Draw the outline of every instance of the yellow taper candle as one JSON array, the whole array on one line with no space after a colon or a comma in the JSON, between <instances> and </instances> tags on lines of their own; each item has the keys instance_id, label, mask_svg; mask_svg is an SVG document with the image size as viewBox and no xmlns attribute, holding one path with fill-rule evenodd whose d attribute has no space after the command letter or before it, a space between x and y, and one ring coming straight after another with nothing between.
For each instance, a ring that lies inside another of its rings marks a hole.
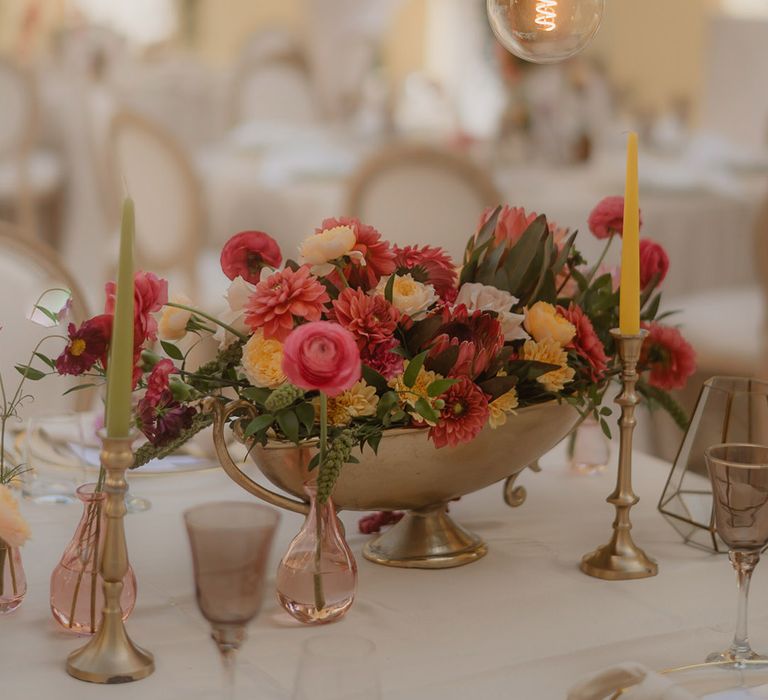
<instances>
[{"instance_id":1,"label":"yellow taper candle","mask_svg":"<svg viewBox=\"0 0 768 700\"><path fill-rule=\"evenodd\" d=\"M639 231L640 225L638 175L638 139L636 133L630 132L628 136L622 246L620 297L620 330L623 335L637 335L640 331L640 281L639 258Z\"/></svg>"},{"instance_id":2,"label":"yellow taper candle","mask_svg":"<svg viewBox=\"0 0 768 700\"><path fill-rule=\"evenodd\" d=\"M134 280L133 257L135 226L134 219L134 204L130 198L126 198L123 205L119 260L112 337L107 374L107 394L106 425L108 437L127 437L130 431L131 420L133 373L134 317Z\"/></svg>"}]
</instances>

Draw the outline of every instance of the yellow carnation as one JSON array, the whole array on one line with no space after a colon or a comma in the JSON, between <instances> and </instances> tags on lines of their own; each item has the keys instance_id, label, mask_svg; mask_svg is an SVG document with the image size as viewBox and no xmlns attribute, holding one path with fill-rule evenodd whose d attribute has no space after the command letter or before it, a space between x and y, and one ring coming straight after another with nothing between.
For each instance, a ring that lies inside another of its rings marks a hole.
<instances>
[{"instance_id":1,"label":"yellow carnation","mask_svg":"<svg viewBox=\"0 0 768 700\"><path fill-rule=\"evenodd\" d=\"M525 328L535 341L540 342L546 339L554 340L563 347L569 344L576 334L576 327L558 313L556 308L547 302L539 301L526 311Z\"/></svg>"},{"instance_id":2,"label":"yellow carnation","mask_svg":"<svg viewBox=\"0 0 768 700\"><path fill-rule=\"evenodd\" d=\"M17 547L23 545L30 536L30 530L27 523L20 513L18 504L8 487L4 485L0 485L0 539L12 547Z\"/></svg>"},{"instance_id":3,"label":"yellow carnation","mask_svg":"<svg viewBox=\"0 0 768 700\"><path fill-rule=\"evenodd\" d=\"M355 418L375 415L379 399L374 388L361 379L350 388L337 396L328 398L328 423L335 426L346 426ZM315 399L314 402L317 416L319 409L319 399Z\"/></svg>"},{"instance_id":4,"label":"yellow carnation","mask_svg":"<svg viewBox=\"0 0 768 700\"><path fill-rule=\"evenodd\" d=\"M392 290L392 303L398 310L414 319L418 319L425 315L428 309L436 303L439 299L433 285L420 282L414 279L410 273L396 275ZM381 278L375 290L376 294L384 296L390 277L386 276Z\"/></svg>"},{"instance_id":5,"label":"yellow carnation","mask_svg":"<svg viewBox=\"0 0 768 700\"><path fill-rule=\"evenodd\" d=\"M283 353L283 346L277 339L265 339L262 331L258 330L247 342L243 348L242 367L248 380L253 386L260 387L274 388L284 383L286 379L282 369Z\"/></svg>"},{"instance_id":6,"label":"yellow carnation","mask_svg":"<svg viewBox=\"0 0 768 700\"><path fill-rule=\"evenodd\" d=\"M562 391L565 384L572 381L576 371L567 365L567 353L558 342L550 338L546 338L540 342L529 340L524 343L523 348L522 359L542 362L555 365L559 365L559 369L549 372L538 377L537 381L542 384L548 391L555 392Z\"/></svg>"},{"instance_id":7,"label":"yellow carnation","mask_svg":"<svg viewBox=\"0 0 768 700\"><path fill-rule=\"evenodd\" d=\"M514 413L514 409L518 407L518 398L516 389L513 388L489 403L489 426L494 429L506 423L508 414Z\"/></svg>"},{"instance_id":8,"label":"yellow carnation","mask_svg":"<svg viewBox=\"0 0 768 700\"><path fill-rule=\"evenodd\" d=\"M192 315L190 311L170 306L164 306L158 325L158 330L160 338L164 340L178 340L183 339L187 332L186 327ZM182 294L178 294L171 297L170 301L179 304L190 306L192 303L190 299Z\"/></svg>"}]
</instances>

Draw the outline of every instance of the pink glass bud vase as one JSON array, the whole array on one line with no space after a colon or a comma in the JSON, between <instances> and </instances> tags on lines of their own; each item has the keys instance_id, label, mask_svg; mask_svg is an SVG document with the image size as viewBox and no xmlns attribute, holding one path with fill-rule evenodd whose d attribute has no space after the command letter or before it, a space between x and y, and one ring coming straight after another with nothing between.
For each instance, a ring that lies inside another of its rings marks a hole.
<instances>
[{"instance_id":1,"label":"pink glass bud vase","mask_svg":"<svg viewBox=\"0 0 768 700\"><path fill-rule=\"evenodd\" d=\"M304 486L310 502L310 509L302 529L290 544L278 567L277 576L277 596L282 607L295 619L305 624L323 624L333 622L343 617L353 604L357 583L357 566L352 553L345 539L331 499L324 503L319 503L316 496L316 485L312 483Z\"/></svg>"},{"instance_id":2,"label":"pink glass bud vase","mask_svg":"<svg viewBox=\"0 0 768 700\"><path fill-rule=\"evenodd\" d=\"M50 604L54 618L66 630L81 634L94 634L101 622L101 611L103 603L103 580L99 572L104 545L106 521L104 505L106 494L96 490L96 484L85 484L77 489L76 494L83 504L83 512L76 531L51 576L50 589ZM124 620L132 613L136 598L136 579L130 564L123 581L121 604Z\"/></svg>"},{"instance_id":3,"label":"pink glass bud vase","mask_svg":"<svg viewBox=\"0 0 768 700\"><path fill-rule=\"evenodd\" d=\"M0 614L9 613L17 609L21 604L27 590L26 579L19 548L8 545L5 541L0 540Z\"/></svg>"}]
</instances>

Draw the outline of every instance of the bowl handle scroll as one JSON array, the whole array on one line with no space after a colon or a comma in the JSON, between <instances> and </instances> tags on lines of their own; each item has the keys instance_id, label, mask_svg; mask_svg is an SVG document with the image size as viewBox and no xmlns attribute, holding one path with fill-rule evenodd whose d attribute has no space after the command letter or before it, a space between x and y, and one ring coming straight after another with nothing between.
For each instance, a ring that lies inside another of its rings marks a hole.
<instances>
[{"instance_id":1,"label":"bowl handle scroll","mask_svg":"<svg viewBox=\"0 0 768 700\"><path fill-rule=\"evenodd\" d=\"M205 409L213 413L213 437L214 445L218 459L222 468L231 479L242 488L251 494L272 505L295 512L305 514L310 510L306 502L288 497L271 491L252 479L241 470L230 454L224 432L229 417L238 410L256 418L257 413L253 405L246 401L240 400L231 401L225 405L220 400L212 399L207 402Z\"/></svg>"}]
</instances>

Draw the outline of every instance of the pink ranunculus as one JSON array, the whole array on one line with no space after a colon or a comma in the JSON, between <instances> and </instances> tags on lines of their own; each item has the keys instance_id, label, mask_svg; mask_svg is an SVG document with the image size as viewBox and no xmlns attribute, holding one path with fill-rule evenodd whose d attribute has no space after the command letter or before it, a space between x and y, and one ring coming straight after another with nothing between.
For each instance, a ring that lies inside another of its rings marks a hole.
<instances>
[{"instance_id":1,"label":"pink ranunculus","mask_svg":"<svg viewBox=\"0 0 768 700\"><path fill-rule=\"evenodd\" d=\"M665 278L669 269L669 258L664 248L656 242L650 239L642 239L639 244L640 268L640 280L641 288L645 289L653 280L657 275L656 286L660 285Z\"/></svg>"},{"instance_id":2,"label":"pink ranunculus","mask_svg":"<svg viewBox=\"0 0 768 700\"><path fill-rule=\"evenodd\" d=\"M320 390L330 397L334 397L348 389L361 378L361 363L360 354L354 335L339 324L326 321L315 321L300 326L291 332L285 342L283 349L284 354L282 368L287 378L295 385L307 390Z\"/></svg>"},{"instance_id":3,"label":"pink ranunculus","mask_svg":"<svg viewBox=\"0 0 768 700\"><path fill-rule=\"evenodd\" d=\"M239 276L251 284L257 284L260 280L260 274L263 267L267 265L276 269L282 261L281 251L277 243L270 235L260 231L243 231L231 237L224 246L221 253L220 262L224 274L232 281Z\"/></svg>"},{"instance_id":4,"label":"pink ranunculus","mask_svg":"<svg viewBox=\"0 0 768 700\"><path fill-rule=\"evenodd\" d=\"M134 347L139 349L147 340L156 341L158 324L153 314L161 310L168 301L168 281L158 277L151 272L136 271L134 278ZM106 293L105 314L114 315L116 292L116 283L111 281L106 284Z\"/></svg>"},{"instance_id":5,"label":"pink ranunculus","mask_svg":"<svg viewBox=\"0 0 768 700\"><path fill-rule=\"evenodd\" d=\"M594 208L590 214L588 221L588 225L590 230L596 238L601 239L609 238L615 234L621 235L623 232L624 200L624 196L609 196L602 199ZM640 221L640 226L642 226L642 215Z\"/></svg>"},{"instance_id":6,"label":"pink ranunculus","mask_svg":"<svg viewBox=\"0 0 768 700\"><path fill-rule=\"evenodd\" d=\"M696 361L695 352L692 347L683 337L677 328L654 322L641 324L649 333L643 344L641 355L638 365L641 371L649 371L648 381L652 386L666 390L679 389L684 387L688 379L696 370Z\"/></svg>"}]
</instances>

